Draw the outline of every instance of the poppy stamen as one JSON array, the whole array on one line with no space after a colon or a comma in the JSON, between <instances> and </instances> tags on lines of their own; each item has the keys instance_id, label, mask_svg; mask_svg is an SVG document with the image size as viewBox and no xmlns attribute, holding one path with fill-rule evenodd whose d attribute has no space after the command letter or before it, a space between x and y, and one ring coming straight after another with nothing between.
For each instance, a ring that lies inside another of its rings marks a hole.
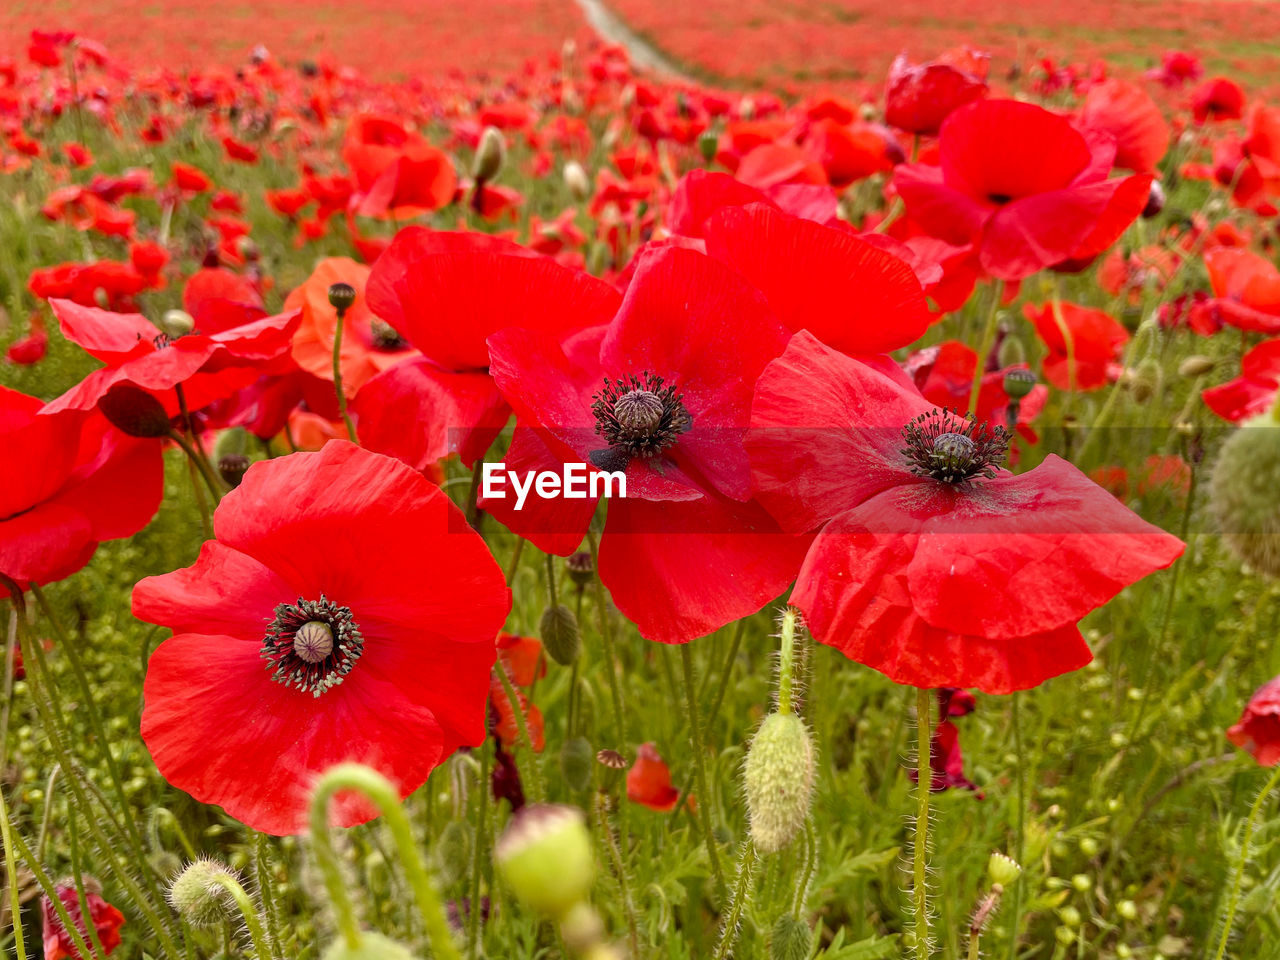
<instances>
[{"instance_id":1,"label":"poppy stamen","mask_svg":"<svg viewBox=\"0 0 1280 960\"><path fill-rule=\"evenodd\" d=\"M406 342L392 326L379 318L373 318L370 323L370 338L375 349L386 351L397 351L405 348Z\"/></svg>"},{"instance_id":2,"label":"poppy stamen","mask_svg":"<svg viewBox=\"0 0 1280 960\"><path fill-rule=\"evenodd\" d=\"M962 416L954 411L934 409L917 417L903 428L902 435L906 445L900 452L911 462L910 472L918 476L926 476L954 485L964 484L977 477L994 478L1006 455L1011 435L1003 426L989 428L986 422L979 424L973 415Z\"/></svg>"},{"instance_id":3,"label":"poppy stamen","mask_svg":"<svg viewBox=\"0 0 1280 960\"><path fill-rule=\"evenodd\" d=\"M596 419L595 432L604 438L612 451L628 459L632 457L652 458L676 442L679 436L691 428L692 420L675 385L664 385L663 378L646 372L639 377L634 375L612 380L605 378L603 389L593 396L592 411Z\"/></svg>"},{"instance_id":4,"label":"poppy stamen","mask_svg":"<svg viewBox=\"0 0 1280 960\"><path fill-rule=\"evenodd\" d=\"M343 681L363 652L363 638L349 608L341 607L322 596L317 602L300 598L294 603L283 603L276 607L260 651L275 681L318 697Z\"/></svg>"}]
</instances>

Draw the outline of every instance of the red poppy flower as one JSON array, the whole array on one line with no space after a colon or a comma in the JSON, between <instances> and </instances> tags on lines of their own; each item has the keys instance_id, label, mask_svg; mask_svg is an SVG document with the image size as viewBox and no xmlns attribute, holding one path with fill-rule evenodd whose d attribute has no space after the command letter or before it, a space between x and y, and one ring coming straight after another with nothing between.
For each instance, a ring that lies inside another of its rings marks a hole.
<instances>
[{"instance_id":1,"label":"red poppy flower","mask_svg":"<svg viewBox=\"0 0 1280 960\"><path fill-rule=\"evenodd\" d=\"M863 122L842 124L828 117L811 123L804 136L803 149L821 164L827 181L834 189L841 190L876 173L886 172L904 159L902 149L888 129Z\"/></svg>"},{"instance_id":2,"label":"red poppy flower","mask_svg":"<svg viewBox=\"0 0 1280 960\"><path fill-rule=\"evenodd\" d=\"M1232 81L1222 77L1206 80L1192 93L1192 108L1195 121L1202 124L1207 121L1222 121L1238 119L1244 115L1245 97L1242 89Z\"/></svg>"},{"instance_id":3,"label":"red poppy flower","mask_svg":"<svg viewBox=\"0 0 1280 960\"><path fill-rule=\"evenodd\" d=\"M882 353L913 343L933 321L914 270L900 258L848 232L789 215L762 204L727 207L710 218L705 225L707 254L730 265L765 295L774 313L790 331L806 329L824 342L852 355Z\"/></svg>"},{"instance_id":4,"label":"red poppy flower","mask_svg":"<svg viewBox=\"0 0 1280 960\"><path fill-rule=\"evenodd\" d=\"M986 96L988 89L984 78L962 67L943 62L934 62L912 65L904 54L899 54L891 64L887 77L885 123L918 135L935 135L949 115L959 107Z\"/></svg>"},{"instance_id":5,"label":"red poppy flower","mask_svg":"<svg viewBox=\"0 0 1280 960\"><path fill-rule=\"evenodd\" d=\"M1162 56L1160 66L1147 71L1146 76L1161 83L1168 88L1176 88L1189 81L1197 79L1203 75L1203 68L1198 57L1192 54L1181 51L1167 51Z\"/></svg>"},{"instance_id":6,"label":"red poppy flower","mask_svg":"<svg viewBox=\"0 0 1280 960\"><path fill-rule=\"evenodd\" d=\"M636 759L626 775L627 798L658 812L671 812L679 798L679 792L672 784L670 769L661 756L653 742L645 742L638 748ZM695 810L692 794L685 804Z\"/></svg>"},{"instance_id":7,"label":"red poppy flower","mask_svg":"<svg viewBox=\"0 0 1280 960\"><path fill-rule=\"evenodd\" d=\"M99 892L86 883L85 900L89 909L89 916L104 954L110 955L121 943L120 928L127 922L121 911L106 901ZM44 960L83 960L70 933L65 928L49 897L45 894L41 899L41 915ZM72 924L87 944L93 944L81 907L81 903L77 887L70 883L55 885L55 891Z\"/></svg>"},{"instance_id":8,"label":"red poppy flower","mask_svg":"<svg viewBox=\"0 0 1280 960\"><path fill-rule=\"evenodd\" d=\"M516 411L518 441L506 458L508 469L556 469L567 462L626 473L626 497L611 500L600 548L599 575L619 608L647 638L669 643L688 642L755 611L777 596L792 579L805 545L803 538L783 536L759 506L749 501L750 476L741 438L748 424L752 386L765 364L782 350L787 335L759 293L725 265L693 251L673 247L653 250L643 257L616 319L608 329L563 345L545 333L513 328L495 334L489 341L494 379ZM541 548L567 555L579 546L597 500L532 497L516 512L512 496L486 502L486 509Z\"/></svg>"},{"instance_id":9,"label":"red poppy flower","mask_svg":"<svg viewBox=\"0 0 1280 960\"><path fill-rule=\"evenodd\" d=\"M375 316L369 306L365 291L371 268L347 258L322 259L304 284L291 292L285 302L285 309L301 311L301 322L293 340L292 356L301 368L314 376L332 383L334 338L337 326L337 314L328 297L329 286L339 282L349 284L356 292L355 300L344 316L342 349L340 360L344 392L350 399L374 376L399 362L418 354L392 327Z\"/></svg>"},{"instance_id":10,"label":"red poppy flower","mask_svg":"<svg viewBox=\"0 0 1280 960\"><path fill-rule=\"evenodd\" d=\"M1124 345L1130 338L1125 328L1105 312L1071 303L1061 302L1058 307L1066 334L1057 321L1053 303L1040 307L1025 303L1023 311L1050 352L1041 365L1046 381L1059 389L1087 391L1102 388L1120 373L1117 361ZM1071 351L1067 345L1067 334L1071 337ZM1070 354L1074 354L1074 367L1069 361Z\"/></svg>"},{"instance_id":11,"label":"red poppy flower","mask_svg":"<svg viewBox=\"0 0 1280 960\"><path fill-rule=\"evenodd\" d=\"M173 178L173 182L180 190L195 193L207 191L213 185L209 177L196 167L180 162L174 162L171 167Z\"/></svg>"},{"instance_id":12,"label":"red poppy flower","mask_svg":"<svg viewBox=\"0 0 1280 960\"><path fill-rule=\"evenodd\" d=\"M164 282L161 276L161 272L170 260L169 251L162 245L147 240L129 244L129 261L152 288L160 288Z\"/></svg>"},{"instance_id":13,"label":"red poppy flower","mask_svg":"<svg viewBox=\"0 0 1280 960\"><path fill-rule=\"evenodd\" d=\"M258 150L251 145L242 142L231 136L223 136L222 143L227 157L234 161L250 164L256 163L259 158Z\"/></svg>"},{"instance_id":14,"label":"red poppy flower","mask_svg":"<svg viewBox=\"0 0 1280 960\"><path fill-rule=\"evenodd\" d=\"M1226 736L1234 745L1248 751L1258 763L1264 766L1273 766L1280 762L1280 677L1276 677L1257 689L1249 700L1239 721L1228 729Z\"/></svg>"},{"instance_id":15,"label":"red poppy flower","mask_svg":"<svg viewBox=\"0 0 1280 960\"><path fill-rule=\"evenodd\" d=\"M495 673L490 679L489 695L491 704L496 716L490 725L492 731L506 748L514 749L523 743L513 706L500 679ZM535 752L542 752L545 747L544 719L539 708L530 702L524 693L516 687L515 691L519 709L523 715L532 747Z\"/></svg>"},{"instance_id":16,"label":"red poppy flower","mask_svg":"<svg viewBox=\"0 0 1280 960\"><path fill-rule=\"evenodd\" d=\"M362 442L372 449L395 456L420 469L453 452L469 464L484 453L510 417L510 411L489 374L488 335L513 325L559 337L579 328L606 323L615 312L620 296L610 285L507 241L476 233L444 233L415 227L402 230L375 264L367 284L367 307L423 355L393 366L367 382L352 404ZM416 422L406 422L406 411L417 412Z\"/></svg>"},{"instance_id":17,"label":"red poppy flower","mask_svg":"<svg viewBox=\"0 0 1280 960\"><path fill-rule=\"evenodd\" d=\"M499 660L507 670L513 684L524 687L530 686L538 679L545 676L547 668L541 641L534 637L523 637L503 632L499 635L497 643Z\"/></svg>"},{"instance_id":18,"label":"red poppy flower","mask_svg":"<svg viewBox=\"0 0 1280 960\"><path fill-rule=\"evenodd\" d=\"M1107 79L1089 88L1080 111L1080 122L1083 127L1104 132L1116 139L1115 165L1140 173L1155 173L1157 165L1167 151L1170 140L1170 128L1157 104L1141 87L1121 79Z\"/></svg>"},{"instance_id":19,"label":"red poppy flower","mask_svg":"<svg viewBox=\"0 0 1280 960\"><path fill-rule=\"evenodd\" d=\"M406 129L398 120L388 117L361 114L350 122L340 153L355 178L357 192L353 200L355 213L362 216L408 219L446 205L452 200L457 182L453 165L449 157L417 133Z\"/></svg>"},{"instance_id":20,"label":"red poppy flower","mask_svg":"<svg viewBox=\"0 0 1280 960\"><path fill-rule=\"evenodd\" d=\"M403 463L333 440L318 453L292 455L254 464L214 512L215 540L206 542L194 566L139 582L132 595L135 616L175 630L151 657L144 686L142 734L160 771L172 785L264 832L283 835L304 829L313 778L337 762L356 761L380 769L407 797L457 747L483 741L495 637L511 606L498 564L445 494ZM346 827L369 819L376 810L361 798L341 794L333 807L335 823Z\"/></svg>"},{"instance_id":21,"label":"red poppy flower","mask_svg":"<svg viewBox=\"0 0 1280 960\"><path fill-rule=\"evenodd\" d=\"M29 319L29 331L28 335L11 343L6 353L6 360L11 363L21 365L30 365L38 362L47 355L48 337L40 312L33 312Z\"/></svg>"},{"instance_id":22,"label":"red poppy flower","mask_svg":"<svg viewBox=\"0 0 1280 960\"><path fill-rule=\"evenodd\" d=\"M776 207L792 215L824 224L837 218L838 200L829 185L783 184L765 191L744 183L727 174L699 169L684 176L677 185L667 209L668 227L672 233L685 237L703 238L707 221L722 208L760 203Z\"/></svg>"},{"instance_id":23,"label":"red poppy flower","mask_svg":"<svg viewBox=\"0 0 1280 960\"><path fill-rule=\"evenodd\" d=\"M1216 247L1203 254L1215 298L1209 304L1220 320L1240 329L1271 334L1280 333L1280 271L1267 259L1247 249L1231 247Z\"/></svg>"},{"instance_id":24,"label":"red poppy flower","mask_svg":"<svg viewBox=\"0 0 1280 960\"><path fill-rule=\"evenodd\" d=\"M1248 351L1242 359L1240 375L1232 380L1202 392L1202 399L1213 412L1227 421L1237 422L1265 413L1274 405L1280 385L1280 338L1262 342Z\"/></svg>"},{"instance_id":25,"label":"red poppy flower","mask_svg":"<svg viewBox=\"0 0 1280 960\"><path fill-rule=\"evenodd\" d=\"M221 333L265 318L267 313L260 294L249 278L223 267L205 267L195 272L186 282L183 292L183 308L193 319L196 331L203 334Z\"/></svg>"},{"instance_id":26,"label":"red poppy flower","mask_svg":"<svg viewBox=\"0 0 1280 960\"><path fill-rule=\"evenodd\" d=\"M1080 248L1090 241L1120 189L1145 197L1150 182L1148 177L1107 179L1113 154L1101 151L1105 144L1091 142L1066 119L1032 104L1009 100L980 100L955 110L942 125L939 142L939 167L918 163L896 167L893 182L912 219L932 235L957 246L975 244L982 267L991 276L1008 280L1022 279L1043 268L1081 255ZM1126 201L1117 212L1118 219L1131 206ZM1108 217L1105 232L1111 233L1115 226ZM1140 212L1141 206L1131 210L1130 220Z\"/></svg>"},{"instance_id":27,"label":"red poppy flower","mask_svg":"<svg viewBox=\"0 0 1280 960\"><path fill-rule=\"evenodd\" d=\"M1053 676L1083 666L1092 657L1075 624L1134 580L1172 563L1183 550L1182 542L1139 519L1069 464L1052 455L1033 471L1016 477L1000 468L1007 436L933 407L906 383L832 350L802 331L765 371L758 382L747 445L759 498L788 530L821 529L805 560L792 595L815 638L898 682L921 687L960 686L997 694L1032 687Z\"/></svg>"},{"instance_id":28,"label":"red poppy flower","mask_svg":"<svg viewBox=\"0 0 1280 960\"><path fill-rule=\"evenodd\" d=\"M96 413L39 414L43 401L0 386L0 456L11 468L0 491L0 572L14 581L44 583L60 580L78 571L89 561L101 541L131 536L147 524L155 513L162 497L163 465L159 442L127 437Z\"/></svg>"},{"instance_id":29,"label":"red poppy flower","mask_svg":"<svg viewBox=\"0 0 1280 960\"><path fill-rule=\"evenodd\" d=\"M55 299L50 302L64 335L106 364L46 406L45 412L94 409L113 388L126 387L142 390L159 400L169 418L178 416L181 408L174 388L181 384L190 412L227 397L257 379L265 365L285 354L299 319L295 312L265 318L210 335L196 334L170 339L140 314L118 314Z\"/></svg>"}]
</instances>

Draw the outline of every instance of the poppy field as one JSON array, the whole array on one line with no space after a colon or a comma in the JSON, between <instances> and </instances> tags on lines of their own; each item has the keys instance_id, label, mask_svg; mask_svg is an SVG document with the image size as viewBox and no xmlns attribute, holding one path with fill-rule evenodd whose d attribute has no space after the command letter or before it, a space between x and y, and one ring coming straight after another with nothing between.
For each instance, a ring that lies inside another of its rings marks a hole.
<instances>
[{"instance_id":1,"label":"poppy field","mask_svg":"<svg viewBox=\"0 0 1280 960\"><path fill-rule=\"evenodd\" d=\"M1139 39L1136 18L1152 4L1073 6L1110 31L1056 36L1023 8L905 16L869 43L870 4L695 4L666 20L663 4L628 0L608 5L631 32L601 38L578 5L537 0L475 4L266 5L260 13L188 0L168 8L169 28L133 37L121 12L18 9L0 48L0 863L0 951L21 960L406 960L882 960L1271 960L1280 952L1280 334L1280 115L1264 53L1231 27L1234 4L1169 4L1162 30ZM645 72L637 37L679 69ZM402 39L432 20L420 52ZM1275 10L1255 3L1258 36Z\"/></svg>"}]
</instances>

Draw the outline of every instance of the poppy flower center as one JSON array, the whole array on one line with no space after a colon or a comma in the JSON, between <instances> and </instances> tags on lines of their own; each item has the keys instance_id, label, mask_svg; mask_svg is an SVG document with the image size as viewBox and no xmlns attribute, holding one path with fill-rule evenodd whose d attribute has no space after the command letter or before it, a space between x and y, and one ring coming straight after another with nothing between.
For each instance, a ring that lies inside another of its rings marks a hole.
<instances>
[{"instance_id":1,"label":"poppy flower center","mask_svg":"<svg viewBox=\"0 0 1280 960\"><path fill-rule=\"evenodd\" d=\"M396 330L384 321L374 317L370 323L370 337L372 345L375 349L386 351L395 351L403 349L406 343Z\"/></svg>"},{"instance_id":2,"label":"poppy flower center","mask_svg":"<svg viewBox=\"0 0 1280 960\"><path fill-rule=\"evenodd\" d=\"M343 681L363 653L363 638L349 608L339 606L321 595L318 601L299 599L294 603L283 603L276 607L260 652L271 673L272 680L317 697Z\"/></svg>"},{"instance_id":3,"label":"poppy flower center","mask_svg":"<svg viewBox=\"0 0 1280 960\"><path fill-rule=\"evenodd\" d=\"M903 428L902 436L906 445L900 452L909 460L911 473L955 485L963 484L976 477L994 478L1006 455L1011 434L1004 427L996 426L992 431L985 422L980 424L972 415L962 416L956 412L935 409L917 417Z\"/></svg>"},{"instance_id":4,"label":"poppy flower center","mask_svg":"<svg viewBox=\"0 0 1280 960\"><path fill-rule=\"evenodd\" d=\"M593 396L592 411L596 419L595 432L604 438L613 453L627 459L637 456L647 458L653 457L676 442L679 436L691 428L692 420L675 385L665 385L662 377L645 372L639 377L632 375L619 379L605 379L603 389Z\"/></svg>"}]
</instances>

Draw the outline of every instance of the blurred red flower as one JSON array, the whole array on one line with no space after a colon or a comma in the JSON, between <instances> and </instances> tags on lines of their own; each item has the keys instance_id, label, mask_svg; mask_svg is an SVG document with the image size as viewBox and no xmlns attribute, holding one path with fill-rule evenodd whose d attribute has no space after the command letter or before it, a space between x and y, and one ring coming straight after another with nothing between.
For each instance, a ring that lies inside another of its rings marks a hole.
<instances>
[{"instance_id":1,"label":"blurred red flower","mask_svg":"<svg viewBox=\"0 0 1280 960\"><path fill-rule=\"evenodd\" d=\"M1273 766L1280 762L1280 677L1276 677L1257 689L1248 702L1239 721L1228 729L1226 736L1234 745L1248 751L1258 763L1264 766Z\"/></svg>"},{"instance_id":2,"label":"blurred red flower","mask_svg":"<svg viewBox=\"0 0 1280 960\"><path fill-rule=\"evenodd\" d=\"M86 881L85 898L93 925L104 954L110 955L121 943L120 929L126 922L121 911L109 903ZM89 960L81 957L72 937L63 924L49 897L45 894L41 899L41 915L44 960ZM69 882L55 885L55 891L71 922L86 943L92 947L93 942L83 915L80 898L76 886Z\"/></svg>"},{"instance_id":3,"label":"blurred red flower","mask_svg":"<svg viewBox=\"0 0 1280 960\"><path fill-rule=\"evenodd\" d=\"M216 804L254 829L277 835L303 830L314 777L335 763L353 761L373 766L389 777L406 797L457 747L482 743L495 637L511 606L498 564L446 495L411 468L343 441L331 441L317 454L296 454L255 464L218 506L213 520L217 539L205 543L194 566L143 580L133 590L134 615L175 630L151 657L145 683L141 732L162 775L201 802ZM334 823L347 827L371 819L376 809L356 795L340 794L332 807Z\"/></svg>"},{"instance_id":4,"label":"blurred red flower","mask_svg":"<svg viewBox=\"0 0 1280 960\"><path fill-rule=\"evenodd\" d=\"M885 123L917 135L935 135L948 116L958 107L986 96L988 89L985 80L985 60L980 61L983 75L972 72L963 65L937 61L914 65L901 53L891 64L887 79L885 97L886 102Z\"/></svg>"},{"instance_id":5,"label":"blurred red flower","mask_svg":"<svg viewBox=\"0 0 1280 960\"><path fill-rule=\"evenodd\" d=\"M645 742L637 750L636 760L628 771L626 779L627 796L633 802L638 803L658 812L669 812L673 810L679 797L679 792L672 784L670 769L652 742ZM691 794L686 803L690 810L697 809Z\"/></svg>"},{"instance_id":6,"label":"blurred red flower","mask_svg":"<svg viewBox=\"0 0 1280 960\"><path fill-rule=\"evenodd\" d=\"M101 541L131 536L146 525L155 513L162 497L163 469L160 442L127 437L97 413L41 414L42 400L0 386L0 458L11 467L0 491L0 573L18 582L48 583L68 577L86 565Z\"/></svg>"},{"instance_id":7,"label":"blurred red flower","mask_svg":"<svg viewBox=\"0 0 1280 960\"><path fill-rule=\"evenodd\" d=\"M1058 389L1086 391L1100 389L1119 375L1118 359L1130 336L1120 323L1103 311L1072 303L1060 302L1056 308L1052 302L1039 307L1024 303L1023 312L1049 351L1042 364L1045 379Z\"/></svg>"},{"instance_id":8,"label":"blurred red flower","mask_svg":"<svg viewBox=\"0 0 1280 960\"><path fill-rule=\"evenodd\" d=\"M1210 409L1225 420L1236 422L1259 415L1271 409L1276 400L1277 392L1280 388L1280 339L1271 339L1254 346L1242 358L1240 376L1218 386L1203 390L1202 399Z\"/></svg>"},{"instance_id":9,"label":"blurred red flower","mask_svg":"<svg viewBox=\"0 0 1280 960\"><path fill-rule=\"evenodd\" d=\"M452 200L456 185L456 176L452 162L447 154L432 145L420 134L406 129L400 121L391 117L365 114L355 117L348 127L341 150L341 156L354 175L357 191L353 201L355 214L363 216L407 219L445 206Z\"/></svg>"}]
</instances>

